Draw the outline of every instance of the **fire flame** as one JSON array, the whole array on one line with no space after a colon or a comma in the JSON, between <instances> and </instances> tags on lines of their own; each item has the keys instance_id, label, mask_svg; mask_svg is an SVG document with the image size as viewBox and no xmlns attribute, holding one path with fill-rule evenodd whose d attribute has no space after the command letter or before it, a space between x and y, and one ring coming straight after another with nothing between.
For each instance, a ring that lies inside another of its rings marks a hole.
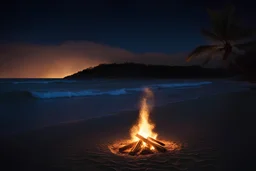
<instances>
[{"instance_id":1,"label":"fire flame","mask_svg":"<svg viewBox=\"0 0 256 171\"><path fill-rule=\"evenodd\" d=\"M141 100L140 107L139 117L135 125L134 124L130 130L130 134L131 138L127 140L122 140L117 142L112 145L109 146L110 151L115 154L119 155L123 155L128 154L133 156L134 155L142 154L143 155L149 154L153 154L156 152L162 152L176 150L180 149L180 146L174 142L161 140L156 140L158 134L154 132L155 124L154 124L150 121L150 117L149 117L153 107L154 97L153 93L149 88L145 88L143 92L143 95Z\"/></svg>"},{"instance_id":2,"label":"fire flame","mask_svg":"<svg viewBox=\"0 0 256 171\"><path fill-rule=\"evenodd\" d=\"M154 95L152 91L148 88L145 88L144 91L140 106L141 106L139 116L138 122L131 128L130 133L132 140L132 141L136 141L140 140L136 137L136 134L140 134L142 136L146 138L149 137L156 139L157 138L157 134L152 130L155 128L155 125L150 121L149 116L151 111L152 111L154 99ZM147 144L143 144L144 146Z\"/></svg>"}]
</instances>

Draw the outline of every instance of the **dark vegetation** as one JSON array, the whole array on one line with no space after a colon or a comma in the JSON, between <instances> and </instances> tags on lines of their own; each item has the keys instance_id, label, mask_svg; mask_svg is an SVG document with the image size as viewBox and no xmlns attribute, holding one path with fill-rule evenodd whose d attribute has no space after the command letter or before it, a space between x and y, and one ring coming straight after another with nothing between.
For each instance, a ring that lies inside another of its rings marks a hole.
<instances>
[{"instance_id":1,"label":"dark vegetation","mask_svg":"<svg viewBox=\"0 0 256 171\"><path fill-rule=\"evenodd\" d=\"M188 61L199 56L205 57L205 60L203 64L207 64L211 59L218 57L222 57L224 63L229 63L229 70L235 71L239 70L242 75L242 79L251 82L256 82L256 70L255 72L256 64L256 55L255 51L256 47L256 38L255 40L256 32L256 28L248 28L242 25L238 18L235 14L235 6L231 5L221 10L208 10L212 27L208 30L204 29L201 29L201 34L208 39L212 41L212 43L208 45L201 45L196 48L188 55L187 60ZM249 38L250 42L245 40Z\"/></svg>"},{"instance_id":2,"label":"dark vegetation","mask_svg":"<svg viewBox=\"0 0 256 171\"><path fill-rule=\"evenodd\" d=\"M132 63L127 63L117 64L101 64L95 67L86 69L72 75L65 77L67 79L79 79L102 78L141 78L139 79L158 78L160 79L165 78L221 78L228 77L236 75L228 71L228 70L220 68L216 69L212 68L204 68L200 66L178 66L156 65L151 65Z\"/></svg>"},{"instance_id":3,"label":"dark vegetation","mask_svg":"<svg viewBox=\"0 0 256 171\"><path fill-rule=\"evenodd\" d=\"M242 79L251 82L256 82L256 52L251 51L249 52L248 52L244 55L240 57L237 58L235 63L233 63L232 68L233 66L233 71L237 71L237 69L239 74L240 72Z\"/></svg>"}]
</instances>

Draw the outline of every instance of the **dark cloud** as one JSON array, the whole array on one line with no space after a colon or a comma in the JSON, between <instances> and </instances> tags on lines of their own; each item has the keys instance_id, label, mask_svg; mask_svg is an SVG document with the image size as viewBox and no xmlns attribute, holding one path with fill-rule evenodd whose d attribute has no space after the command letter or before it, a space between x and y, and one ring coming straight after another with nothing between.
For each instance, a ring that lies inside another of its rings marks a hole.
<instances>
[{"instance_id":1,"label":"dark cloud","mask_svg":"<svg viewBox=\"0 0 256 171\"><path fill-rule=\"evenodd\" d=\"M185 61L185 53L176 54L172 55L159 53L142 53L144 54L133 53L124 49L113 47L106 45L85 41L75 42L71 41L58 45L46 45L24 44L6 44L1 46L0 51L1 66L0 67L0 77L27 77L40 78L44 77L49 78L63 77L83 69L97 65L101 63L110 63L135 62L149 64L181 65L189 65Z\"/></svg>"}]
</instances>

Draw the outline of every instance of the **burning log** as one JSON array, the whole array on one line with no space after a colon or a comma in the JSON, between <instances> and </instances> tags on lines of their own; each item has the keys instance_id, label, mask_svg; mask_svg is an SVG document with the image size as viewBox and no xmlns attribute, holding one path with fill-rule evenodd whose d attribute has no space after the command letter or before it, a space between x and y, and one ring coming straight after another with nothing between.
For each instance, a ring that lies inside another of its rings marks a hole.
<instances>
[{"instance_id":1,"label":"burning log","mask_svg":"<svg viewBox=\"0 0 256 171\"><path fill-rule=\"evenodd\" d=\"M165 144L160 141L157 140L150 137L146 138L148 139L163 146L165 146Z\"/></svg>"},{"instance_id":2,"label":"burning log","mask_svg":"<svg viewBox=\"0 0 256 171\"><path fill-rule=\"evenodd\" d=\"M153 146L154 148L160 152L166 152L167 151L164 147L149 140L138 134L136 134L136 138L137 137L142 141L149 145Z\"/></svg>"},{"instance_id":3,"label":"burning log","mask_svg":"<svg viewBox=\"0 0 256 171\"><path fill-rule=\"evenodd\" d=\"M135 142L137 143L131 150L129 154L131 155L135 155L141 150L142 140L137 141L139 142Z\"/></svg>"},{"instance_id":4,"label":"burning log","mask_svg":"<svg viewBox=\"0 0 256 171\"><path fill-rule=\"evenodd\" d=\"M150 113L153 108L154 97L153 93L149 88L145 88L143 97L141 100L141 107L138 120L135 125L134 124L130 130L130 135L131 137L130 142L125 141L126 144L121 143L109 150L114 153L117 154L123 153L123 154L135 156L140 155L145 155L154 154L160 152L166 152L168 147L169 147L169 144L166 140L164 143L154 138L157 136L157 133L153 131L155 127L155 124L151 123L150 120ZM136 137L133 136L136 135Z\"/></svg>"},{"instance_id":5,"label":"burning log","mask_svg":"<svg viewBox=\"0 0 256 171\"><path fill-rule=\"evenodd\" d=\"M119 147L119 152L121 153L125 153L123 152L135 146L137 142L133 142L131 143L120 148Z\"/></svg>"},{"instance_id":6,"label":"burning log","mask_svg":"<svg viewBox=\"0 0 256 171\"><path fill-rule=\"evenodd\" d=\"M140 153L140 155L145 155L151 154L155 153L151 150L150 149L149 147L145 147L145 149L144 147Z\"/></svg>"}]
</instances>

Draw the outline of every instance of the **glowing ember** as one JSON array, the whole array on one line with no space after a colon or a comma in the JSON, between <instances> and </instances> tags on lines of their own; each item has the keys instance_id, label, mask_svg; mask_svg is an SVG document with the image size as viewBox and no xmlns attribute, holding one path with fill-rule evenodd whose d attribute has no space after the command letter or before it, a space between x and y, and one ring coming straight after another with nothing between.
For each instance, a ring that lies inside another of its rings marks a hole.
<instances>
[{"instance_id":1,"label":"glowing ember","mask_svg":"<svg viewBox=\"0 0 256 171\"><path fill-rule=\"evenodd\" d=\"M117 154L117 153L134 155L143 154L152 154L156 152L156 151L161 152L166 152L168 148L168 150L173 150L178 148L178 146L174 143L166 141L160 141L156 139L157 137L157 133L156 133L152 130L156 127L155 126L150 120L149 116L154 104L154 97L153 93L149 88L145 88L143 96L141 102L141 107L139 115L139 118L136 124L131 128L130 133L131 139L125 142L120 143L123 144L127 144L125 145L117 145L115 144L109 148L112 152ZM118 148L118 152L117 151Z\"/></svg>"}]
</instances>

